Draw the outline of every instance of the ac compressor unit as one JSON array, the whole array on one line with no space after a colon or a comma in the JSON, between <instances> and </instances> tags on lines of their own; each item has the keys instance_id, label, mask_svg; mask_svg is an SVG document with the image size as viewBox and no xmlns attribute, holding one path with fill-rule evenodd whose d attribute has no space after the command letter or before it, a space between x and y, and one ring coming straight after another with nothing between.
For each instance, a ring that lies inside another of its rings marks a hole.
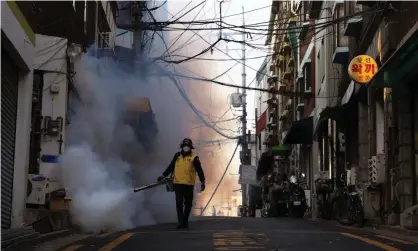
<instances>
[{"instance_id":1,"label":"ac compressor unit","mask_svg":"<svg viewBox=\"0 0 418 251\"><path fill-rule=\"evenodd\" d=\"M26 203L30 204L43 205L46 203L46 196L48 192L49 188L49 182L48 178L42 175L36 174L30 174L28 175L28 179L27 196Z\"/></svg>"}]
</instances>

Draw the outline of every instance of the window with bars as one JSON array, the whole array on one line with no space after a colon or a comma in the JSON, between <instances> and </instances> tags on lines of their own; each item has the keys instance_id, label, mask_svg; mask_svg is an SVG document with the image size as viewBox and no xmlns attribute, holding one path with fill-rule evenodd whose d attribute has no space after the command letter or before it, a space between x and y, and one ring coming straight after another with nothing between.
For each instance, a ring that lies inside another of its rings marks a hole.
<instances>
[{"instance_id":1,"label":"window with bars","mask_svg":"<svg viewBox=\"0 0 418 251\"><path fill-rule=\"evenodd\" d=\"M99 33L98 46L100 48L110 48L110 40L109 33L107 32L101 32Z\"/></svg>"}]
</instances>

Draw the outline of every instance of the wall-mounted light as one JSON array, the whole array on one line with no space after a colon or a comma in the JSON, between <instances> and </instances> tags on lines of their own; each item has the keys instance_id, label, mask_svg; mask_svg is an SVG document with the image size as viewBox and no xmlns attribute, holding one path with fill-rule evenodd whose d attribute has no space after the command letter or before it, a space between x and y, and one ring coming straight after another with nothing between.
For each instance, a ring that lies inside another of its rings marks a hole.
<instances>
[{"instance_id":1,"label":"wall-mounted light","mask_svg":"<svg viewBox=\"0 0 418 251\"><path fill-rule=\"evenodd\" d=\"M78 56L82 54L84 50L83 46L82 46L78 44L73 43L67 47L66 52L67 56L69 57L71 62L73 62Z\"/></svg>"}]
</instances>

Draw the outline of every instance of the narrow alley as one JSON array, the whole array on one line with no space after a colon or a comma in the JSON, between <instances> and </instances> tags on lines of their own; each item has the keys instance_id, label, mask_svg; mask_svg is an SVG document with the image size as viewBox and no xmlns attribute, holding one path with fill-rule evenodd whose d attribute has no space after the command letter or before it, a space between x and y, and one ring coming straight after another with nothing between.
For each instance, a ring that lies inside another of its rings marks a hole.
<instances>
[{"instance_id":1,"label":"narrow alley","mask_svg":"<svg viewBox=\"0 0 418 251\"><path fill-rule=\"evenodd\" d=\"M156 251L219 250L354 251L418 251L418 1L205 0L77 1L7 1L1 1L1 251Z\"/></svg>"},{"instance_id":2,"label":"narrow alley","mask_svg":"<svg viewBox=\"0 0 418 251\"><path fill-rule=\"evenodd\" d=\"M315 250L332 251L336 250L345 251L361 250L366 251L401 251L412 251L418 248L418 235L413 236L399 235L383 230L367 228L363 229L340 226L333 224L302 219L298 220L286 218L267 219L263 218L202 217L190 223L190 230L176 230L174 224L165 224L144 228L140 228L119 232L104 233L93 235L83 240L70 243L66 243L59 239L53 242L59 251L132 251L136 250L151 251L163 251L228 250L287 250L310 251ZM49 251L47 243L32 250L37 251Z\"/></svg>"}]
</instances>

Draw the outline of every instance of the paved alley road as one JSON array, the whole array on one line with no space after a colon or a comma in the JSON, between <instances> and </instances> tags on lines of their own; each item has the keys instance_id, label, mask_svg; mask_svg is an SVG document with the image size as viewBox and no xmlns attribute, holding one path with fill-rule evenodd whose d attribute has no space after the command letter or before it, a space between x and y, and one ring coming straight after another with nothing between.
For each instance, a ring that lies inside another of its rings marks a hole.
<instances>
[{"instance_id":1,"label":"paved alley road","mask_svg":"<svg viewBox=\"0 0 418 251\"><path fill-rule=\"evenodd\" d=\"M217 219L202 220L190 223L190 229L186 231L179 231L174 229L174 224L167 224L145 228L134 229L130 231L95 235L60 249L60 251L139 251L194 251L199 250L203 251L218 250L278 250L313 251L317 250L326 251L330 250L349 251L357 250L368 251L374 251L385 250L389 251L410 250L418 250L418 245L410 241L378 234L365 230L348 227L340 227L335 225L299 219L279 218L275 219L269 218L221 218Z\"/></svg>"}]
</instances>

